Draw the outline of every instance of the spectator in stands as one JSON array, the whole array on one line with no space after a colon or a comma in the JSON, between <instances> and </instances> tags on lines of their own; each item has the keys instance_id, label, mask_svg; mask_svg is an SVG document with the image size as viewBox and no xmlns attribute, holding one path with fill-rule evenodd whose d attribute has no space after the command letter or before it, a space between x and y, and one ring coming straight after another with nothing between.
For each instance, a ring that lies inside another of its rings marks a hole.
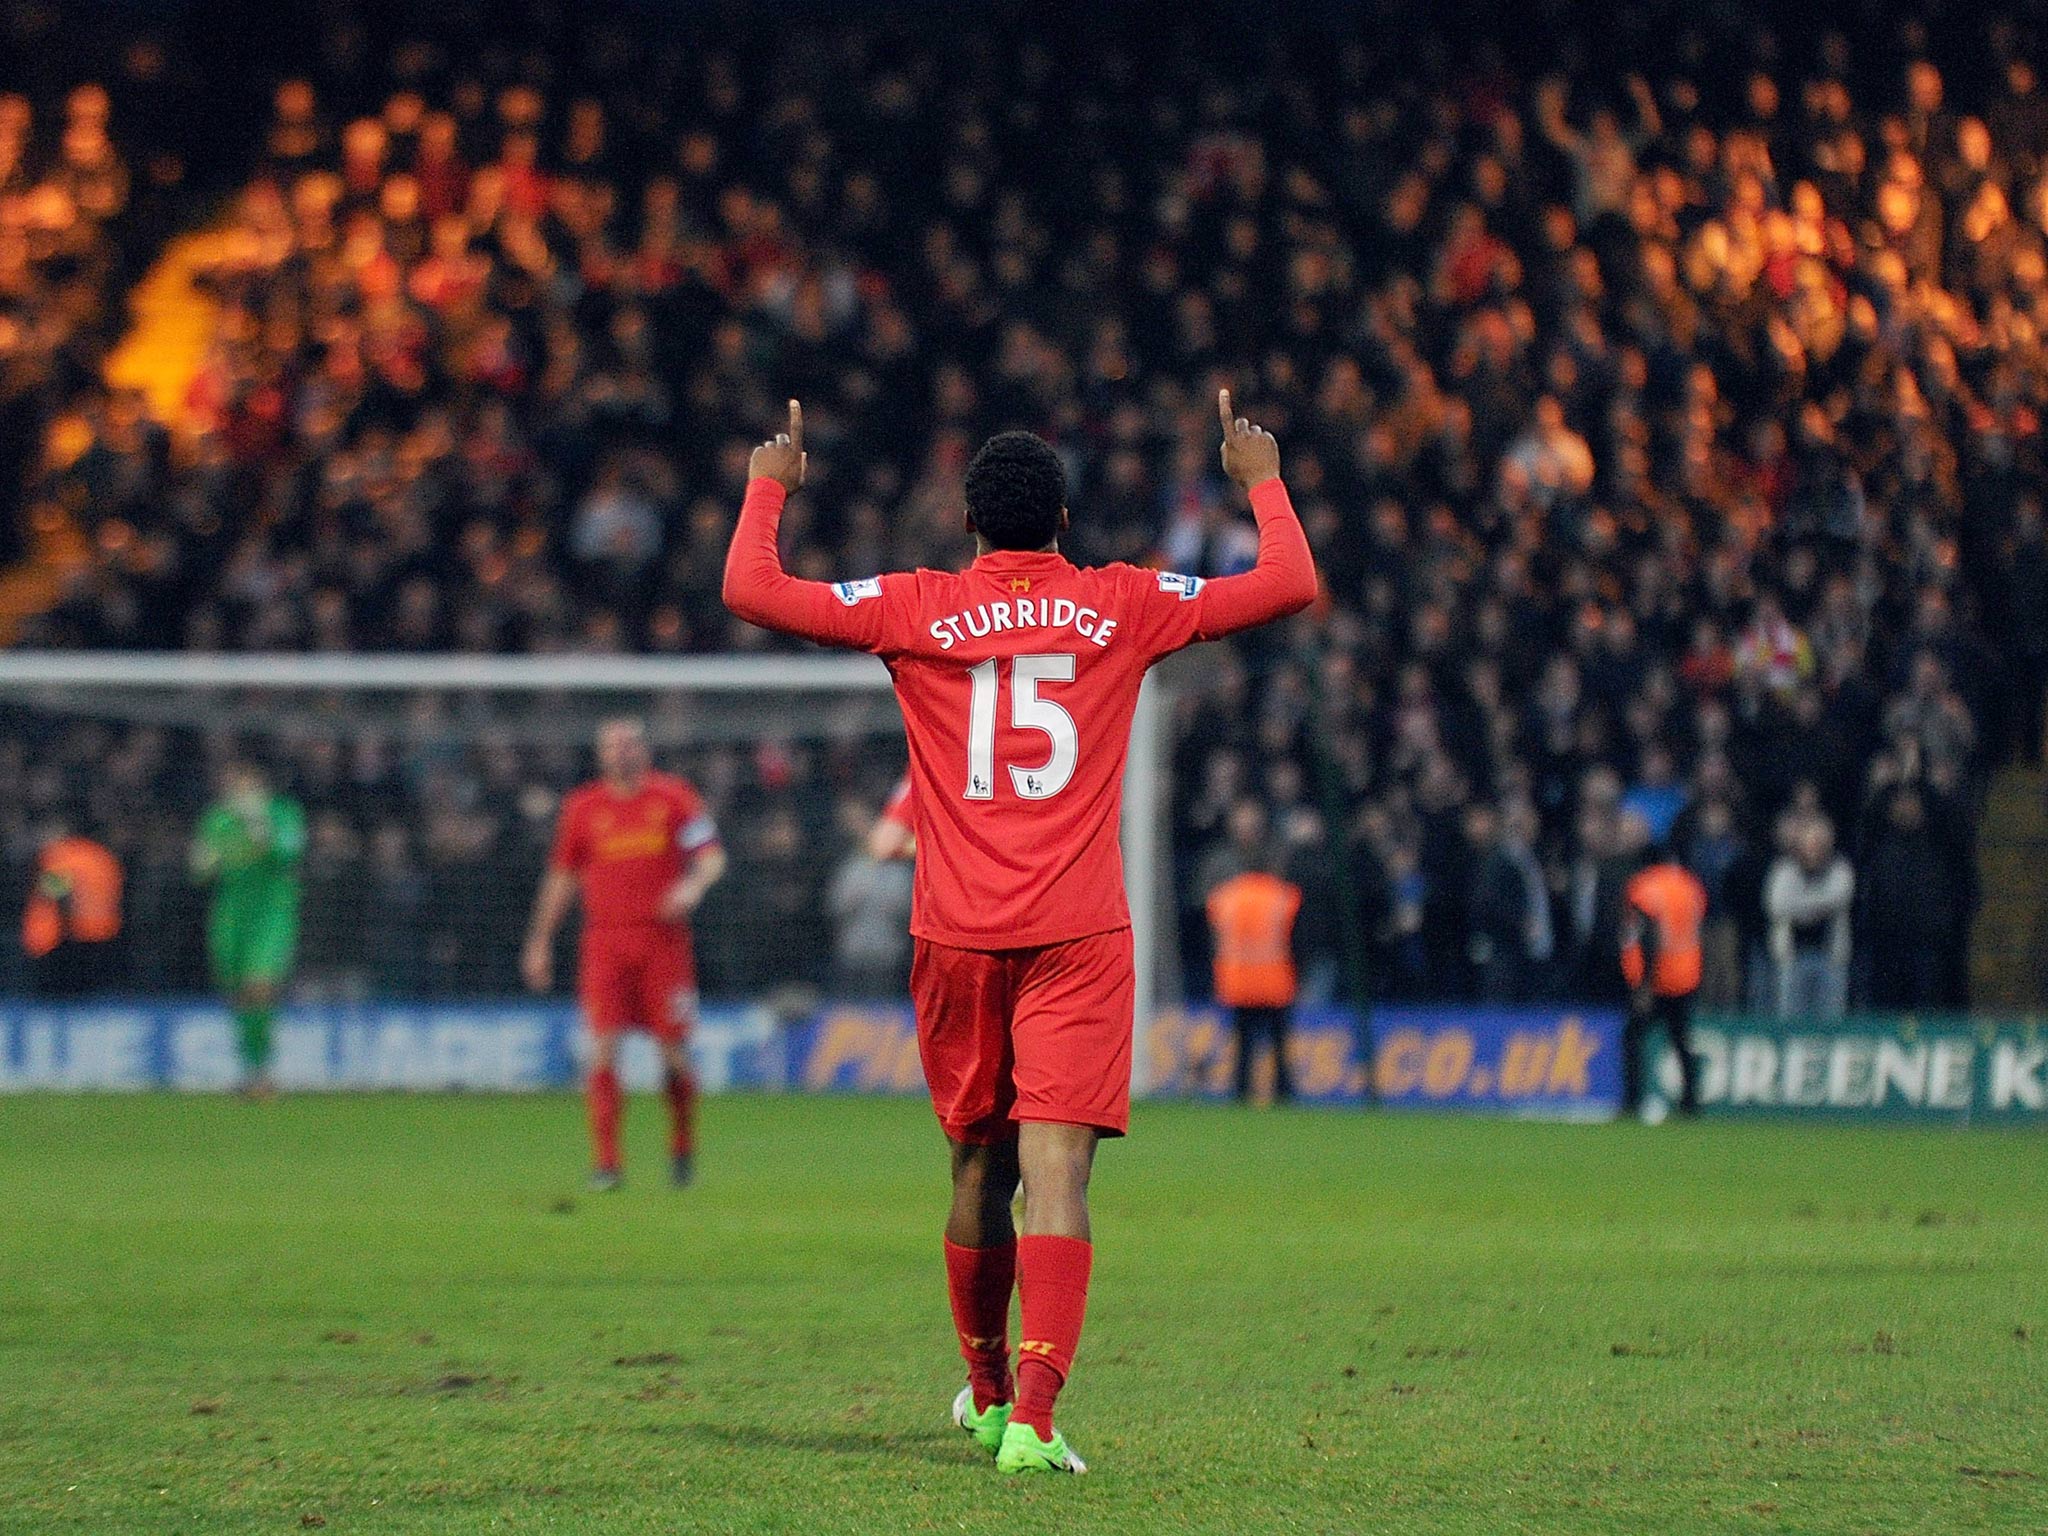
<instances>
[{"instance_id":1,"label":"spectator in stands","mask_svg":"<svg viewBox=\"0 0 2048 1536\"><path fill-rule=\"evenodd\" d=\"M391 997L419 996L434 984L427 970L424 941L429 897L428 882L414 861L405 825L387 820L376 827L370 839L368 866L359 877L368 884L362 947L374 961L379 989Z\"/></svg>"},{"instance_id":2,"label":"spectator in stands","mask_svg":"<svg viewBox=\"0 0 2048 1536\"><path fill-rule=\"evenodd\" d=\"M1559 399L1546 394L1537 400L1532 418L1525 432L1510 443L1501 464L1501 473L1538 508L1546 510L1561 501L1577 500L1592 487L1595 471L1593 456L1585 438L1568 427Z\"/></svg>"},{"instance_id":3,"label":"spectator in stands","mask_svg":"<svg viewBox=\"0 0 2048 1536\"><path fill-rule=\"evenodd\" d=\"M2012 713L2011 736L2016 754L2023 763L2040 764L2048 752L2048 529L2038 495L2021 499L2016 514L2012 546L2005 560L2006 581L2005 608L2011 618Z\"/></svg>"},{"instance_id":4,"label":"spectator in stands","mask_svg":"<svg viewBox=\"0 0 2048 1536\"><path fill-rule=\"evenodd\" d=\"M1758 598L1749 623L1738 638L1733 652L1737 682L1762 688L1775 695L1790 696L1814 671L1814 656L1808 637L1788 620L1776 595L1767 593Z\"/></svg>"},{"instance_id":5,"label":"spectator in stands","mask_svg":"<svg viewBox=\"0 0 2048 1536\"><path fill-rule=\"evenodd\" d=\"M877 823L872 805L850 798L839 806L839 829L847 850L834 871L824 895L834 922L834 986L844 995L861 998L893 998L907 995L910 951L908 928L914 870L906 858L875 858L867 843Z\"/></svg>"},{"instance_id":6,"label":"spectator in stands","mask_svg":"<svg viewBox=\"0 0 2048 1536\"><path fill-rule=\"evenodd\" d=\"M1385 992L1396 1000L1413 1000L1432 996L1429 962L1422 929L1431 885L1414 842L1394 837L1383 843L1387 897L1384 922L1377 935L1384 958Z\"/></svg>"},{"instance_id":7,"label":"spectator in stands","mask_svg":"<svg viewBox=\"0 0 2048 1536\"><path fill-rule=\"evenodd\" d=\"M1571 915L1570 996L1587 1001L1613 1003L1625 1000L1619 957L1626 884L1640 866L1641 856L1650 843L1648 826L1638 814L1601 805L1598 797L1579 816L1578 854L1569 870L1568 909Z\"/></svg>"},{"instance_id":8,"label":"spectator in stands","mask_svg":"<svg viewBox=\"0 0 2048 1536\"><path fill-rule=\"evenodd\" d=\"M1541 968L1547 959L1548 895L1529 844L1532 817L1519 805L1501 810L1479 803L1465 812L1465 834L1471 846L1471 878L1467 927L1475 997L1484 1004L1509 1005L1531 1001L1538 991Z\"/></svg>"},{"instance_id":9,"label":"spectator in stands","mask_svg":"<svg viewBox=\"0 0 2048 1536\"><path fill-rule=\"evenodd\" d=\"M1871 959L1871 1002L1880 1009L1923 1011L1945 1005L1948 994L1946 969L1953 933L1963 915L1952 855L1936 840L1918 787L1898 786L1882 797L1881 821L1863 858L1858 939Z\"/></svg>"},{"instance_id":10,"label":"spectator in stands","mask_svg":"<svg viewBox=\"0 0 2048 1536\"><path fill-rule=\"evenodd\" d=\"M828 960L835 952L825 925L824 880L813 850L808 846L801 822L787 801L778 801L754 827L748 857L733 859L733 890L728 900L758 943L761 935L774 934L779 978L811 988L821 988L828 979Z\"/></svg>"},{"instance_id":11,"label":"spectator in stands","mask_svg":"<svg viewBox=\"0 0 2048 1536\"><path fill-rule=\"evenodd\" d=\"M1940 863L1939 875L1928 887L1929 902L1920 911L1917 944L1932 955L1931 1005L1960 1011L1970 1005L1968 931L1979 900L1976 839L1969 787L1953 765L1927 763L1916 736L1895 740L1871 762L1869 795L1858 830L1858 865L1889 843L1893 852L1932 857ZM1874 996L1880 984L1879 937L1859 933L1860 970ZM1911 822L1917 812L1918 828L1899 827L1894 818L1902 813ZM1906 982L1894 973L1885 979L1886 991ZM1905 809L1896 803L1908 795L1915 804Z\"/></svg>"},{"instance_id":12,"label":"spectator in stands","mask_svg":"<svg viewBox=\"0 0 2048 1536\"><path fill-rule=\"evenodd\" d=\"M1661 844L1669 839L1673 827L1687 804L1687 790L1678 776L1672 752L1661 742L1654 741L1644 748L1636 780L1623 797L1621 807L1640 816L1646 824L1652 843Z\"/></svg>"},{"instance_id":13,"label":"spectator in stands","mask_svg":"<svg viewBox=\"0 0 2048 1536\"><path fill-rule=\"evenodd\" d=\"M1975 743L1975 727L1970 712L1949 683L1947 669L1933 651L1922 651L1912 662L1909 687L1886 707L1884 729L1894 742L1912 742L1929 771L1955 776L1969 764Z\"/></svg>"},{"instance_id":14,"label":"spectator in stands","mask_svg":"<svg viewBox=\"0 0 2048 1536\"><path fill-rule=\"evenodd\" d=\"M1257 798L1243 796L1229 806L1224 838L1209 850L1198 867L1193 882L1195 892L1204 904L1215 889L1232 877L1267 866L1272 857L1268 817L1264 804Z\"/></svg>"},{"instance_id":15,"label":"spectator in stands","mask_svg":"<svg viewBox=\"0 0 2048 1536\"><path fill-rule=\"evenodd\" d=\"M1631 75L1626 82L1639 119L1635 133L1626 132L1612 108L1595 108L1586 131L1576 131L1567 120L1568 84L1557 77L1540 82L1536 88L1535 109L1539 129L1570 161L1574 174L1573 212L1580 223L1590 226L1607 219L1622 219L1635 184L1638 153L1662 127L1653 96L1642 77Z\"/></svg>"},{"instance_id":16,"label":"spectator in stands","mask_svg":"<svg viewBox=\"0 0 2048 1536\"><path fill-rule=\"evenodd\" d=\"M643 485L629 475L624 464L614 461L605 467L577 507L569 536L572 555L591 573L596 587L629 600L661 552L663 525L661 513Z\"/></svg>"},{"instance_id":17,"label":"spectator in stands","mask_svg":"<svg viewBox=\"0 0 2048 1536\"><path fill-rule=\"evenodd\" d=\"M1303 893L1292 938L1298 976L1297 1001L1306 1006L1326 1006L1336 998L1344 965L1342 924L1346 916L1346 898L1339 890L1325 822L1320 812L1304 804L1289 809L1278 828L1284 861L1280 876ZM1349 897L1354 906L1358 895L1354 890Z\"/></svg>"},{"instance_id":18,"label":"spectator in stands","mask_svg":"<svg viewBox=\"0 0 2048 1536\"><path fill-rule=\"evenodd\" d=\"M1730 1009L1741 1005L1745 945L1744 924L1740 914L1745 895L1741 888L1741 868L1748 859L1748 849L1729 800L1718 796L1705 801L1685 831L1680 860L1700 882L1706 899L1706 914L1701 933L1702 975L1699 993L1701 1003L1711 1009Z\"/></svg>"},{"instance_id":19,"label":"spectator in stands","mask_svg":"<svg viewBox=\"0 0 2048 1536\"><path fill-rule=\"evenodd\" d=\"M1851 950L1851 912L1855 894L1855 875L1847 860L1835 850L1833 828L1824 815L1801 814L1789 834L1790 847L1771 868L1764 892L1764 910L1770 925L1770 954L1777 973L1777 1012L1781 1018L1826 1022L1840 1019L1846 1011Z\"/></svg>"}]
</instances>

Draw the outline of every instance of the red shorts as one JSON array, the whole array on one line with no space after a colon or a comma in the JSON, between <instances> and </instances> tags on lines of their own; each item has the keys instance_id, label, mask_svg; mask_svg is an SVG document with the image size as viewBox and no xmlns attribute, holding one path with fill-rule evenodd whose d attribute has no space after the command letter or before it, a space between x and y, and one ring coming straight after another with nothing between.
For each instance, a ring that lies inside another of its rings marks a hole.
<instances>
[{"instance_id":1,"label":"red shorts","mask_svg":"<svg viewBox=\"0 0 2048 1536\"><path fill-rule=\"evenodd\" d=\"M1135 992L1132 935L1127 928L1040 947L1001 951L965 950L917 939L911 981L922 1064L938 1118L951 1140L984 1145L1014 1137L1018 1120L1089 1125L1114 1136L1126 1133L1129 1117Z\"/></svg>"},{"instance_id":2,"label":"red shorts","mask_svg":"<svg viewBox=\"0 0 2048 1536\"><path fill-rule=\"evenodd\" d=\"M678 929L651 925L644 927L585 929L580 951L579 998L592 1032L604 1034L638 1026L663 1042L680 1042L695 1020L697 1001L693 958L687 934Z\"/></svg>"}]
</instances>

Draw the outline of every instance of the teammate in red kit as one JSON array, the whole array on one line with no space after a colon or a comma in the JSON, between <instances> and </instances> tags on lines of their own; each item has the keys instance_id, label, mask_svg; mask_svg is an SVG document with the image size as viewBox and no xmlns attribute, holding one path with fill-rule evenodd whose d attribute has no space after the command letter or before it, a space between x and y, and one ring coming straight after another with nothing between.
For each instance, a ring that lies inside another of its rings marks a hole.
<instances>
[{"instance_id":1,"label":"teammate in red kit","mask_svg":"<svg viewBox=\"0 0 2048 1536\"><path fill-rule=\"evenodd\" d=\"M777 553L780 511L805 474L800 405L791 400L788 431L757 449L725 572L723 596L735 615L768 628L876 654L890 666L908 734L911 818L917 847L912 988L924 1071L952 1152L953 1198L945 1246L950 1298L970 1381L954 1404L954 1420L994 1453L1003 1472L1086 1470L1053 1426L1053 1409L1079 1343L1092 1259L1086 1190L1098 1138L1127 1130L1133 1022L1133 950L1118 839L1121 787L1131 724L1145 670L1171 652L1303 610L1317 592L1312 556L1282 481L1275 439L1232 413L1227 390L1218 395L1225 472L1249 490L1261 537L1255 569L1215 581L1121 565L1077 569L1057 548L1068 519L1064 473L1054 450L1030 433L1004 432L984 444L965 474L966 523L979 554L963 574L924 570L832 584L790 578ZM1007 1340L1012 1281L1022 1298L1022 1338L1013 1382ZM1022 1177L1023 1235L1012 1228L1011 1202Z\"/></svg>"},{"instance_id":2,"label":"teammate in red kit","mask_svg":"<svg viewBox=\"0 0 2048 1536\"><path fill-rule=\"evenodd\" d=\"M693 1181L696 1084L685 1049L696 1010L696 979L688 919L728 864L716 826L697 791L681 778L652 771L644 726L635 719L605 721L596 736L600 778L570 793L562 807L552 857L538 892L522 960L523 978L537 992L552 987L554 936L580 891L584 911L578 989L593 1043L585 1093L595 1156L592 1187L611 1190L620 1184L618 1038L627 1027L645 1028L660 1048L671 1128L671 1178L679 1187Z\"/></svg>"}]
</instances>

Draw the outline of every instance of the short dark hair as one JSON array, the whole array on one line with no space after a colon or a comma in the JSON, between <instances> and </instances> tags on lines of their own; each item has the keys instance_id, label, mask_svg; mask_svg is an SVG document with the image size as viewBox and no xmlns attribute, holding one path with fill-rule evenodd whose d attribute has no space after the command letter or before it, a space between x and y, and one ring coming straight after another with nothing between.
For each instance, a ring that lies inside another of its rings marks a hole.
<instances>
[{"instance_id":1,"label":"short dark hair","mask_svg":"<svg viewBox=\"0 0 2048 1536\"><path fill-rule=\"evenodd\" d=\"M993 435L981 448L967 467L964 488L968 515L978 533L995 549L1039 550L1056 540L1066 499L1066 482L1062 462L1049 444L1031 432L1012 430Z\"/></svg>"}]
</instances>

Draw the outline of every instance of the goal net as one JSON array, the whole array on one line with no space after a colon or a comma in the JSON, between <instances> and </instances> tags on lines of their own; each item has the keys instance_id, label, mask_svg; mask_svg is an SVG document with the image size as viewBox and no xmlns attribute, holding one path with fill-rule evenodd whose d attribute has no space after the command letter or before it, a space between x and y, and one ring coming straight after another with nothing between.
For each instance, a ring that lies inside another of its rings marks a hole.
<instances>
[{"instance_id":1,"label":"goal net","mask_svg":"<svg viewBox=\"0 0 2048 1536\"><path fill-rule=\"evenodd\" d=\"M593 774L591 743L600 721L625 715L645 721L657 766L691 778L717 815L732 865L694 923L706 1010L739 1004L787 1021L850 1000L901 1002L908 974L909 869L874 866L864 837L905 766L904 736L886 670L872 658L831 654L672 658L137 655L0 653L0 823L8 900L29 890L39 849L64 830L103 842L124 866L126 925L95 981L101 994L152 1001L205 998L204 893L188 872L193 829L229 760L248 759L305 809L308 832L293 1001L303 1009L505 1004L522 997L518 950L564 791ZM1157 693L1141 708L1127 783L1125 850L1138 944L1141 1017L1148 1016L1171 907L1162 861L1166 761ZM20 944L0 945L0 998L34 998L40 983ZM573 923L555 969L565 994L573 975Z\"/></svg>"}]
</instances>

